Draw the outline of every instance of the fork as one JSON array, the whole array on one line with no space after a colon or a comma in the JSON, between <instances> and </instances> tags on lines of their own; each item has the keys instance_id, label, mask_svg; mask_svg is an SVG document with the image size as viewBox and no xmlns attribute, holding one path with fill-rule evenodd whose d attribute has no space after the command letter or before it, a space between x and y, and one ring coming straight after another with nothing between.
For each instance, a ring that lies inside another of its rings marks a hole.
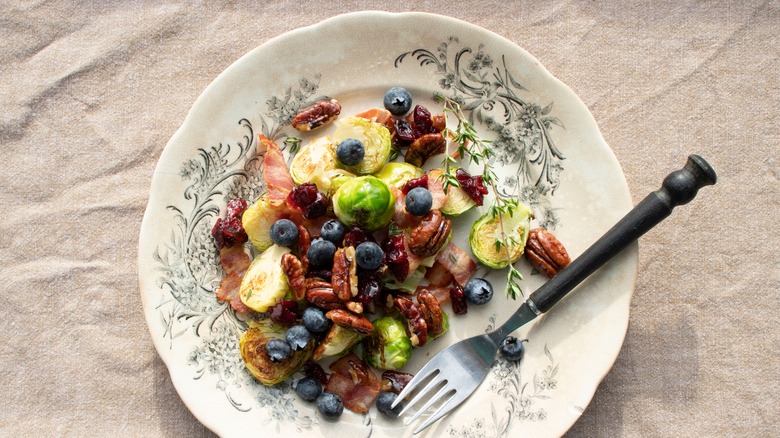
<instances>
[{"instance_id":1,"label":"fork","mask_svg":"<svg viewBox=\"0 0 780 438\"><path fill-rule=\"evenodd\" d=\"M669 174L664 180L660 189L651 193L581 255L534 292L505 323L492 332L462 340L444 349L430 360L415 376L400 393L392 405L394 409L421 384L431 378L405 406L399 415L405 413L434 390L438 390L405 424L410 424L435 404L444 403L414 431L416 435L454 409L470 396L485 378L495 357L499 345L506 336L551 308L582 281L646 232L670 215L674 207L688 203L694 198L701 187L716 183L717 177L713 168L699 155L690 155L684 167Z\"/></svg>"}]
</instances>

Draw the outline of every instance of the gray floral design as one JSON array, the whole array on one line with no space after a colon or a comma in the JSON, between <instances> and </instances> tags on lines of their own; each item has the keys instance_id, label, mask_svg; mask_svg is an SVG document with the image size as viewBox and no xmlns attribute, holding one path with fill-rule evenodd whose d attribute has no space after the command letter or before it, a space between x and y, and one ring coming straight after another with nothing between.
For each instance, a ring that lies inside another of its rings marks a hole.
<instances>
[{"instance_id":1,"label":"gray floral design","mask_svg":"<svg viewBox=\"0 0 780 438\"><path fill-rule=\"evenodd\" d=\"M433 51L422 48L400 54L395 61L396 68L408 57L416 59L421 66L433 66L442 77L438 83L442 90L469 112L470 121L481 125L494 133L495 137L492 141L495 162L512 169L511 176L502 181L502 189L511 195L517 196L532 207L541 226L553 229L560 222L547 197L552 196L560 184L559 174L564 170L561 162L565 158L554 142L551 133L554 126L563 127L562 121L551 115L553 103L542 106L523 99L520 94L527 90L508 69L503 55L495 60L481 44L475 49L461 45L457 37L450 37Z\"/></svg>"},{"instance_id":2,"label":"gray floral design","mask_svg":"<svg viewBox=\"0 0 780 438\"><path fill-rule=\"evenodd\" d=\"M291 386L285 383L271 387L258 384L247 371L239 355L238 343L241 335L246 329L246 323L237 316L228 303L220 303L214 297L223 275L218 260L218 250L211 235L211 226L220 214L220 206L237 196L253 202L266 190L261 171L262 156L258 154L252 122L242 118L238 123L239 141L198 149L197 156L184 162L179 173L186 186L181 204L167 206L176 221L168 241L158 246L153 255L159 269L158 286L166 292L158 306L165 336L172 345L175 339L191 330L198 340L188 357L188 363L194 368L193 379L198 380L207 375L217 378L217 388L224 393L227 400L239 411L249 411L256 407L267 412L266 419L278 428L285 423L293 424L298 430L310 429L317 420L307 415L302 415L296 408ZM298 88L287 88L282 98L274 97L266 101L267 111L259 116L262 133L271 139L277 137L292 115L309 102L318 88L319 76L313 80L301 79ZM240 400L236 398L237 388L251 387L255 400Z\"/></svg>"},{"instance_id":3,"label":"gray floral design","mask_svg":"<svg viewBox=\"0 0 780 438\"><path fill-rule=\"evenodd\" d=\"M547 419L546 409L535 406L535 401L549 399L549 393L556 389L557 383L556 376L558 372L558 365L555 361L546 343L543 350L548 363L541 370L537 370L530 380L522 380L521 366L523 362L511 362L504 359L501 355L497 355L488 378L490 382L488 387L490 391L499 395L507 403L502 408L491 402L491 419L476 418L469 422L469 426L459 427L449 427L447 430L450 436L458 438L495 437L508 437L516 421L543 421ZM489 319L489 324L485 332L493 331L495 323L495 315Z\"/></svg>"}]
</instances>

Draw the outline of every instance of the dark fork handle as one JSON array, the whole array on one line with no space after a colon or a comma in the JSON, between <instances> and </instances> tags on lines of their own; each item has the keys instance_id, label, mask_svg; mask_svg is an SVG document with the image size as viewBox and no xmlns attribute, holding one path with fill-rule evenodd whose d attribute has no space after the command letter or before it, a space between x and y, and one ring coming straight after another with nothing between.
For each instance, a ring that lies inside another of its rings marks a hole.
<instances>
[{"instance_id":1,"label":"dark fork handle","mask_svg":"<svg viewBox=\"0 0 780 438\"><path fill-rule=\"evenodd\" d=\"M674 207L688 203L694 198L701 187L716 183L717 177L713 168L699 155L690 155L684 168L670 173L664 180L660 189L650 194L636 206L604 235L583 253L542 286L530 295L528 305L533 309L534 304L539 313L544 313L587 277L626 247L671 214Z\"/></svg>"}]
</instances>

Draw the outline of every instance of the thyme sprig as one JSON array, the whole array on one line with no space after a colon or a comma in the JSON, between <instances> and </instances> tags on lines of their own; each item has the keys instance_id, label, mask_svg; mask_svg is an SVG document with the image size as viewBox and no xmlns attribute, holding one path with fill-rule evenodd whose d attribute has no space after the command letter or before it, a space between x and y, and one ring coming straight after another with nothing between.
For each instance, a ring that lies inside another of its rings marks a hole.
<instances>
[{"instance_id":1,"label":"thyme sprig","mask_svg":"<svg viewBox=\"0 0 780 438\"><path fill-rule=\"evenodd\" d=\"M504 220L506 216L512 217L518 207L518 200L498 190L497 185L498 178L493 170L490 160L496 155L489 146L490 140L480 138L474 126L467 119L457 101L437 93L434 98L443 104L443 113L446 121L448 115L454 116L457 121L455 129L446 128L446 134L456 146L454 154L450 154L450 142L448 142L443 161L444 171L440 177L445 194L450 187L459 187L460 183L451 169L457 162L456 156L469 162L482 167L482 179L484 184L493 190L494 196L493 203L489 210L492 217L498 219L500 238L494 241L496 252L500 252L503 247L508 266L507 277L506 295L512 299L517 299L517 295L525 296L519 284L523 279L522 274L515 268L511 260L510 247L521 245L514 237L508 235L505 228Z\"/></svg>"}]
</instances>

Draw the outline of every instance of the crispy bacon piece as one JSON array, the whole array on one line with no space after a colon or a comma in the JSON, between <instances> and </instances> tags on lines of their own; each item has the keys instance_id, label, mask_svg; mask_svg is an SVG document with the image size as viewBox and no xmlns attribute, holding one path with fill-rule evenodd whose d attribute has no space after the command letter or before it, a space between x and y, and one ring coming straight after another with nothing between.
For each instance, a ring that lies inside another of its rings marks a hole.
<instances>
[{"instance_id":1,"label":"crispy bacon piece","mask_svg":"<svg viewBox=\"0 0 780 438\"><path fill-rule=\"evenodd\" d=\"M448 194L444 192L443 184L443 180L439 178L443 173L442 171L435 169L430 172L430 176L428 182L428 189L432 196L432 205L431 209L441 209L446 203L448 199Z\"/></svg>"},{"instance_id":2,"label":"crispy bacon piece","mask_svg":"<svg viewBox=\"0 0 780 438\"><path fill-rule=\"evenodd\" d=\"M393 220L399 228L408 228L417 226L421 219L407 212L405 207L406 199L406 195L400 190L391 185L390 189L396 200L394 210Z\"/></svg>"},{"instance_id":3,"label":"crispy bacon piece","mask_svg":"<svg viewBox=\"0 0 780 438\"><path fill-rule=\"evenodd\" d=\"M369 366L352 352L330 365L331 373L324 390L339 395L346 408L357 413L366 413L373 404L381 391L381 383Z\"/></svg>"},{"instance_id":4,"label":"crispy bacon piece","mask_svg":"<svg viewBox=\"0 0 780 438\"><path fill-rule=\"evenodd\" d=\"M281 205L295 186L286 164L283 154L276 143L262 134L258 134L258 141L265 147L266 151L263 160L263 177L267 187L267 196L273 203Z\"/></svg>"},{"instance_id":5,"label":"crispy bacon piece","mask_svg":"<svg viewBox=\"0 0 780 438\"><path fill-rule=\"evenodd\" d=\"M225 276L221 282L219 288L216 292L216 297L219 302L229 302L232 308L239 314L247 314L252 311L240 300L239 291L242 280L251 262L250 258L244 251L243 246L239 245L229 247L225 247L220 250L220 264L225 272Z\"/></svg>"},{"instance_id":6,"label":"crispy bacon piece","mask_svg":"<svg viewBox=\"0 0 780 438\"><path fill-rule=\"evenodd\" d=\"M381 108L372 108L357 114L355 116L374 121L383 125L389 129L392 134L395 129L394 119L392 115L388 110Z\"/></svg>"},{"instance_id":7,"label":"crispy bacon piece","mask_svg":"<svg viewBox=\"0 0 780 438\"><path fill-rule=\"evenodd\" d=\"M474 260L464 251L457 247L454 243L450 242L436 257L435 262L440 264L452 274L456 283L463 288L476 270L477 266Z\"/></svg>"},{"instance_id":8,"label":"crispy bacon piece","mask_svg":"<svg viewBox=\"0 0 780 438\"><path fill-rule=\"evenodd\" d=\"M431 285L435 286L440 287L448 286L453 280L453 276L451 272L441 262L435 261L433 265L426 271L425 277Z\"/></svg>"}]
</instances>

